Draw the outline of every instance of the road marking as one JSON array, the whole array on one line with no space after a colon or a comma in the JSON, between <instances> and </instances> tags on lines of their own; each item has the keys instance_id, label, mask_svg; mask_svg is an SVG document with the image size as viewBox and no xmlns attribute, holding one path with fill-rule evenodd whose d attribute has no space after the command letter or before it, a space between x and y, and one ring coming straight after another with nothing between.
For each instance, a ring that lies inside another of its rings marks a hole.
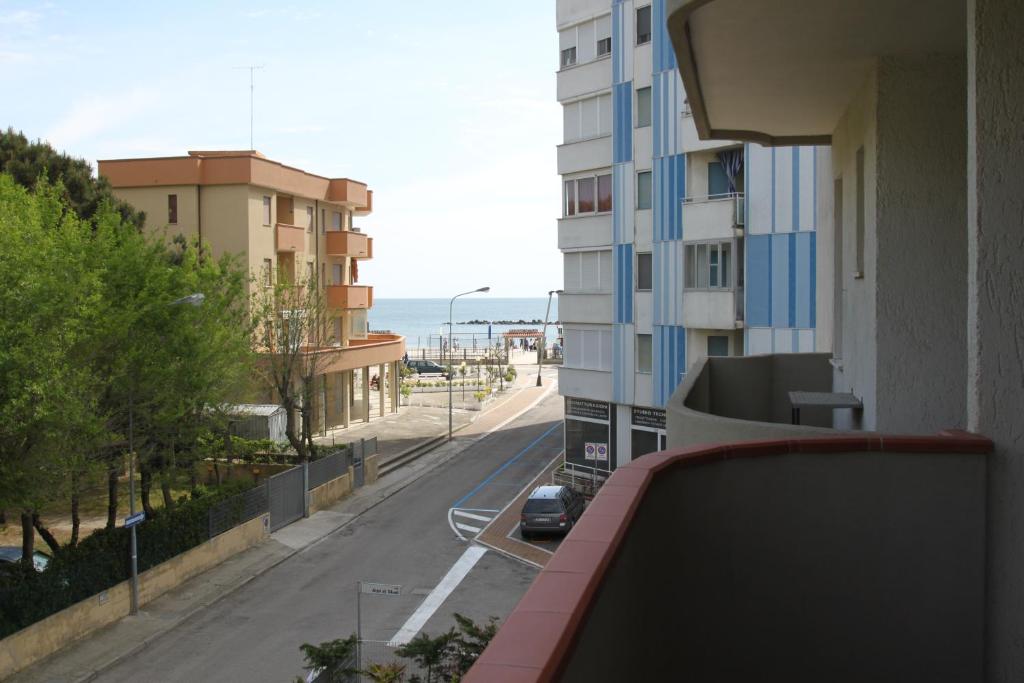
<instances>
[{"instance_id":1,"label":"road marking","mask_svg":"<svg viewBox=\"0 0 1024 683\"><path fill-rule=\"evenodd\" d=\"M470 526L470 525L457 522L454 524L457 528L462 530L467 531L474 533L479 533L482 529L479 527Z\"/></svg>"},{"instance_id":2,"label":"road marking","mask_svg":"<svg viewBox=\"0 0 1024 683\"><path fill-rule=\"evenodd\" d=\"M460 509L454 509L453 514L460 516L485 522L490 521L491 517L476 514Z\"/></svg>"},{"instance_id":3,"label":"road marking","mask_svg":"<svg viewBox=\"0 0 1024 683\"><path fill-rule=\"evenodd\" d=\"M562 427L562 422L557 422L518 453L505 462L500 467L452 505L453 508L457 508L477 493L499 475L506 469L513 464L556 429Z\"/></svg>"},{"instance_id":4,"label":"road marking","mask_svg":"<svg viewBox=\"0 0 1024 683\"><path fill-rule=\"evenodd\" d=\"M388 645L397 646L406 644L411 641L446 599L468 574L483 555L487 552L486 548L474 545L468 548L454 564L438 585L431 592L390 641Z\"/></svg>"}]
</instances>

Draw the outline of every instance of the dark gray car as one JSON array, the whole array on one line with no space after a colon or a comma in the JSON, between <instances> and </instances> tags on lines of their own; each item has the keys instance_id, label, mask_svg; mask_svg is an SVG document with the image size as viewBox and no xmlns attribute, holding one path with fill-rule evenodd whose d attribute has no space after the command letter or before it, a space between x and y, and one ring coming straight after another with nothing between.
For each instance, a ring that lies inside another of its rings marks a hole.
<instances>
[{"instance_id":1,"label":"dark gray car","mask_svg":"<svg viewBox=\"0 0 1024 683\"><path fill-rule=\"evenodd\" d=\"M542 532L567 534L584 511L584 500L582 495L566 486L547 485L538 487L531 493L525 504L521 513L520 529L522 536L526 538L535 533Z\"/></svg>"}]
</instances>

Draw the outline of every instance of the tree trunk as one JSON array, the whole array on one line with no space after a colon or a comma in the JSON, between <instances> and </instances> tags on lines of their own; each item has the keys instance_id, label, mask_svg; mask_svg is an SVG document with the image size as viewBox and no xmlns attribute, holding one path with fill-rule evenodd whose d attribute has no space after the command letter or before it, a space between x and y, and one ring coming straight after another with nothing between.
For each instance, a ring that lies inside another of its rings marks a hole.
<instances>
[{"instance_id":1,"label":"tree trunk","mask_svg":"<svg viewBox=\"0 0 1024 683\"><path fill-rule=\"evenodd\" d=\"M35 530L39 533L41 537L47 544L54 554L60 552L61 548L59 543L56 539L42 523L37 510L32 512L32 523Z\"/></svg>"},{"instance_id":2,"label":"tree trunk","mask_svg":"<svg viewBox=\"0 0 1024 683\"><path fill-rule=\"evenodd\" d=\"M79 504L80 500L80 476L77 471L73 471L71 477L71 495L70 499L72 526L71 537L68 545L74 546L77 545L80 528Z\"/></svg>"},{"instance_id":3,"label":"tree trunk","mask_svg":"<svg viewBox=\"0 0 1024 683\"><path fill-rule=\"evenodd\" d=\"M304 447L300 439L296 433L295 408L294 404L290 401L286 401L283 406L286 411L286 435L290 444L301 457Z\"/></svg>"},{"instance_id":4,"label":"tree trunk","mask_svg":"<svg viewBox=\"0 0 1024 683\"><path fill-rule=\"evenodd\" d=\"M174 505L174 501L172 495L171 485L168 474L165 472L164 476L161 477L160 485L165 508L169 511Z\"/></svg>"},{"instance_id":5,"label":"tree trunk","mask_svg":"<svg viewBox=\"0 0 1024 683\"><path fill-rule=\"evenodd\" d=\"M143 509L147 517L153 516L154 512L150 499L150 495L152 484L152 473L150 467L144 463L140 461L140 495Z\"/></svg>"},{"instance_id":6,"label":"tree trunk","mask_svg":"<svg viewBox=\"0 0 1024 683\"><path fill-rule=\"evenodd\" d=\"M111 464L108 470L107 482L108 490L108 506L106 528L111 529L116 527L118 504L118 478L119 472L116 462Z\"/></svg>"},{"instance_id":7,"label":"tree trunk","mask_svg":"<svg viewBox=\"0 0 1024 683\"><path fill-rule=\"evenodd\" d=\"M6 525L6 515L5 510L0 509L0 525Z\"/></svg>"},{"instance_id":8,"label":"tree trunk","mask_svg":"<svg viewBox=\"0 0 1024 683\"><path fill-rule=\"evenodd\" d=\"M22 540L22 556L21 561L24 567L33 567L32 561L34 550L34 543L35 533L31 511L22 509L21 514Z\"/></svg>"}]
</instances>

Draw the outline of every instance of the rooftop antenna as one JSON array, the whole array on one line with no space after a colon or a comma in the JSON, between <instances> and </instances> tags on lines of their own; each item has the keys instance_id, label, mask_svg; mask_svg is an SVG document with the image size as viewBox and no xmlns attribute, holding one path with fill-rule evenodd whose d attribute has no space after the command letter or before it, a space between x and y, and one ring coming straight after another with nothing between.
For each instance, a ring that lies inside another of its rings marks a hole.
<instances>
[{"instance_id":1,"label":"rooftop antenna","mask_svg":"<svg viewBox=\"0 0 1024 683\"><path fill-rule=\"evenodd\" d=\"M250 144L249 149L254 151L253 140L253 110L254 88L254 74L255 70L264 68L264 65L250 65L246 66L233 67L236 69L246 69L250 71Z\"/></svg>"}]
</instances>

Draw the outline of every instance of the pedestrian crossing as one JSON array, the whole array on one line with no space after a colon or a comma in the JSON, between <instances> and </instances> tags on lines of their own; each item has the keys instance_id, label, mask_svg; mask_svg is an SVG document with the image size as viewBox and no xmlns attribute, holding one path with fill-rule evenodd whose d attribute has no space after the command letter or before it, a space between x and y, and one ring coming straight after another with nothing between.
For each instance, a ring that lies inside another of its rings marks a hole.
<instances>
[{"instance_id":1,"label":"pedestrian crossing","mask_svg":"<svg viewBox=\"0 0 1024 683\"><path fill-rule=\"evenodd\" d=\"M449 509L448 516L449 526L460 540L467 541L477 537L497 515L500 510L453 507Z\"/></svg>"}]
</instances>

